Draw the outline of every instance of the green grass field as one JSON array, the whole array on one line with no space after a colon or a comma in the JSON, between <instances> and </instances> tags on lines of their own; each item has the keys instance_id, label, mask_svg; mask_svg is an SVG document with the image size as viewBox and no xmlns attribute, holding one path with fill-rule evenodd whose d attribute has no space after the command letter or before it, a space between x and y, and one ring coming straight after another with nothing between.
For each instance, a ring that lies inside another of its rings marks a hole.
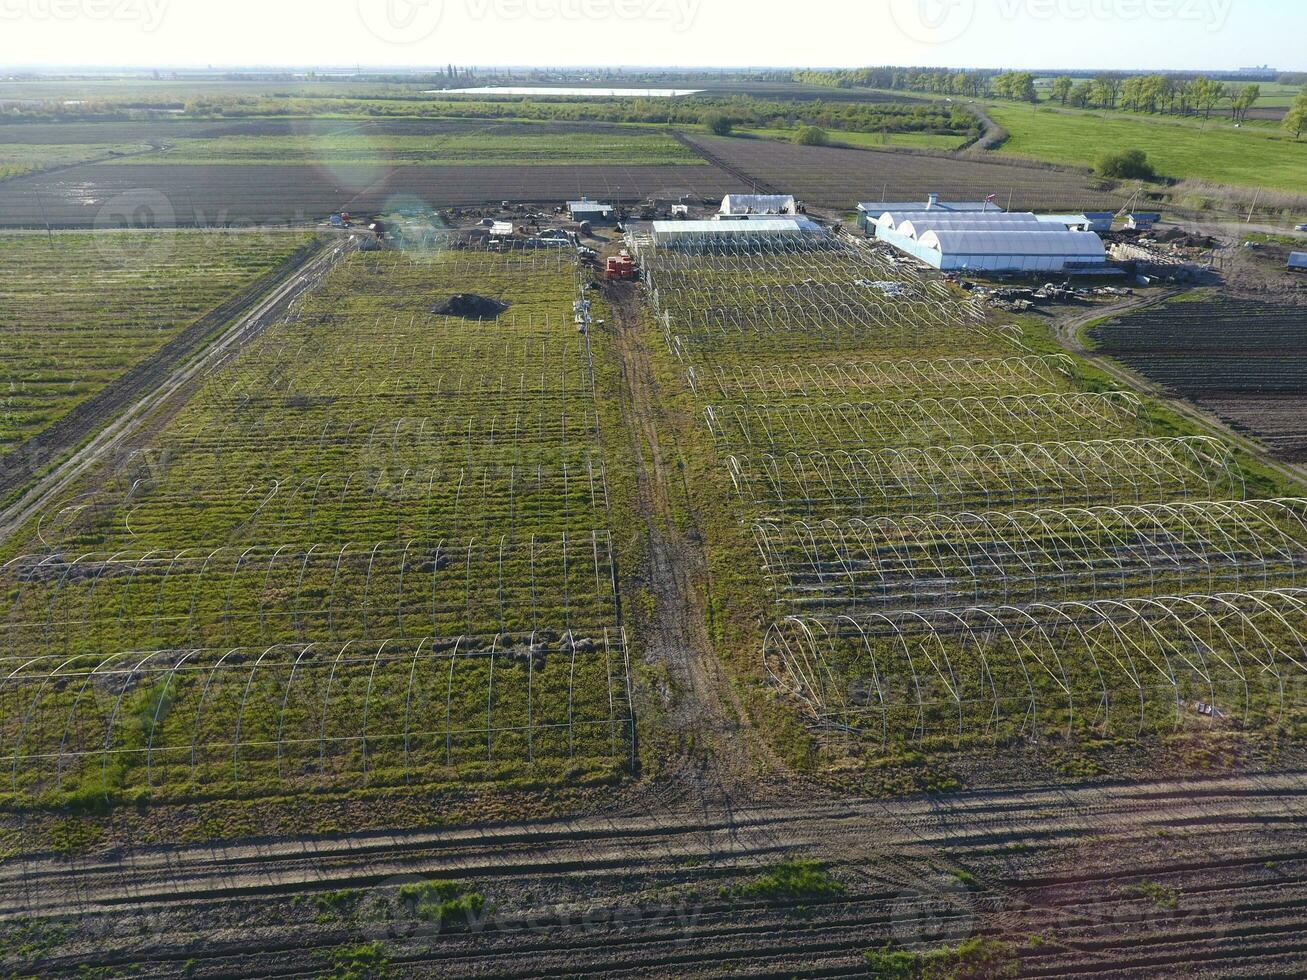
<instances>
[{"instance_id":1,"label":"green grass field","mask_svg":"<svg viewBox=\"0 0 1307 980\"><path fill-rule=\"evenodd\" d=\"M1210 696L1245 710L1250 728L1300 725L1273 688L1230 671L1172 662L1169 673L1135 673L1135 654L1159 663L1207 638L1214 664L1228 662L1239 641L1221 647L1208 635L1223 613L1216 602L1181 603L1163 629L1149 625L1152 597L1292 584L1294 570L1254 544L1258 534L1282 535L1296 554L1307 550L1307 523L1275 504L1224 505L1251 490L1233 456L1213 440L1179 438L1175 421L1062 355L1046 336L998 328L938 283L909 283L894 300L868 285L905 275L871 254L796 251L697 255L660 247L645 257L657 284L666 343L692 369L693 397L729 486L717 488L733 502L745 536L726 517L712 521L709 536L720 648L729 652L786 757L810 766L825 753L844 778L863 763L842 757L850 731L879 746L860 756L873 783L889 769L953 764L943 757L996 744L1019 753L1031 729L1120 746L1191 724L1175 704ZM1307 627L1307 614L1272 625L1248 598L1248 617L1276 643ZM785 721L784 706L842 731L828 741ZM1196 565L1159 558L1153 547L1183 538ZM715 479L707 462L691 483L709 493Z\"/></svg>"},{"instance_id":2,"label":"green grass field","mask_svg":"<svg viewBox=\"0 0 1307 980\"><path fill-rule=\"evenodd\" d=\"M121 799L191 799L456 783L589 784L617 779L630 757L627 668L616 602L605 474L586 341L572 325L575 268L560 255L385 254L350 256L287 318L210 376L203 388L134 453L106 460L26 532L7 542L0 584L7 635L4 669L22 676L0 696L0 739L18 755L11 801L94 806ZM470 290L513 304L501 320L484 324L430 314L435 297Z\"/></svg>"},{"instance_id":3,"label":"green grass field","mask_svg":"<svg viewBox=\"0 0 1307 980\"><path fill-rule=\"evenodd\" d=\"M113 155L136 153L149 148L146 144L121 143L93 144L26 144L0 143L0 180L55 167L71 165L92 160L104 159Z\"/></svg>"},{"instance_id":4,"label":"green grass field","mask_svg":"<svg viewBox=\"0 0 1307 980\"><path fill-rule=\"evenodd\" d=\"M229 296L270 271L310 239L303 233L239 235L182 232L159 234L125 234L102 237L86 234L0 236L0 451L6 451L45 428L160 347Z\"/></svg>"},{"instance_id":5,"label":"green grass field","mask_svg":"<svg viewBox=\"0 0 1307 980\"><path fill-rule=\"evenodd\" d=\"M614 132L456 132L427 135L367 135L357 134L222 136L212 139L183 138L170 142L166 150L131 159L131 163L288 165L309 163L346 164L450 164L474 166L596 164L669 165L702 163L699 158L663 131L632 129Z\"/></svg>"},{"instance_id":6,"label":"green grass field","mask_svg":"<svg viewBox=\"0 0 1307 980\"><path fill-rule=\"evenodd\" d=\"M1132 148L1143 149L1160 174L1179 179L1193 178L1212 182L1301 193L1307 188L1307 140L1295 142L1273 131L1256 128L1235 130L1225 125L1203 129L1200 122L1147 117L1030 108L1006 104L988 107L991 117L1012 135L1000 152L1064 164L1091 166L1104 152Z\"/></svg>"},{"instance_id":7,"label":"green grass field","mask_svg":"<svg viewBox=\"0 0 1307 980\"><path fill-rule=\"evenodd\" d=\"M829 145L869 149L906 148L951 151L959 148L966 142L966 137L956 134L912 133L862 133L839 130L828 130ZM735 131L741 135L790 141L794 135L795 130L749 128Z\"/></svg>"}]
</instances>

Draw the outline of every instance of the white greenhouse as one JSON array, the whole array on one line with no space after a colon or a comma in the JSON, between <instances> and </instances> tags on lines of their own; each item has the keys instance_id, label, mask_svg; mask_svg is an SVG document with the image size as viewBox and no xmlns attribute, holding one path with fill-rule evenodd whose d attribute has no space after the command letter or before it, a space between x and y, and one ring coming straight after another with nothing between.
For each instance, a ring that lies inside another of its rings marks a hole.
<instances>
[{"instance_id":1,"label":"white greenhouse","mask_svg":"<svg viewBox=\"0 0 1307 980\"><path fill-rule=\"evenodd\" d=\"M926 233L932 231L1013 231L1017 230L1044 231L1050 230L1050 226L1032 218L1025 220L1003 220L983 219L978 216L974 219L923 216L901 221L894 230L900 235L919 240ZM1012 219L1021 216L1007 216Z\"/></svg>"},{"instance_id":2,"label":"white greenhouse","mask_svg":"<svg viewBox=\"0 0 1307 980\"><path fill-rule=\"evenodd\" d=\"M899 210L884 212L871 219L871 227L878 231L887 228L891 230L898 228L903 222L954 222L959 224L981 222L1000 225L1040 225L1039 219L1031 212L1010 212L993 211L986 213L953 213L940 210L921 210L909 211Z\"/></svg>"},{"instance_id":3,"label":"white greenhouse","mask_svg":"<svg viewBox=\"0 0 1307 980\"><path fill-rule=\"evenodd\" d=\"M769 219L738 219L726 218L698 221L655 221L652 225L653 241L658 245L709 245L772 239L793 238L824 234L822 226L806 218L798 217L776 217Z\"/></svg>"},{"instance_id":4,"label":"white greenhouse","mask_svg":"<svg viewBox=\"0 0 1307 980\"><path fill-rule=\"evenodd\" d=\"M1102 241L1096 233L1069 231L1031 231L1019 230L928 231L916 242L911 254L936 268L947 271L1008 272L1058 272L1106 265L1106 252Z\"/></svg>"},{"instance_id":5,"label":"white greenhouse","mask_svg":"<svg viewBox=\"0 0 1307 980\"><path fill-rule=\"evenodd\" d=\"M793 195L729 194L722 199L719 213L724 216L757 215L797 215L797 202Z\"/></svg>"}]
</instances>

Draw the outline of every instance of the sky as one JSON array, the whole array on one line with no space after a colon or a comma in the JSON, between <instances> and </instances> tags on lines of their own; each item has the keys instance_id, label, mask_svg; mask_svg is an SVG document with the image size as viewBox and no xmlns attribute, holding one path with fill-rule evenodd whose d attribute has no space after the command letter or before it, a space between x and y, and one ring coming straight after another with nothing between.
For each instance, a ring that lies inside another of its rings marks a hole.
<instances>
[{"instance_id":1,"label":"sky","mask_svg":"<svg viewBox=\"0 0 1307 980\"><path fill-rule=\"evenodd\" d=\"M958 67L1219 70L1266 64L1286 71L1307 69L1307 0L173 0L171 0L0 0L0 69L48 66L295 66L299 67L493 65L797 66L926 65Z\"/></svg>"}]
</instances>

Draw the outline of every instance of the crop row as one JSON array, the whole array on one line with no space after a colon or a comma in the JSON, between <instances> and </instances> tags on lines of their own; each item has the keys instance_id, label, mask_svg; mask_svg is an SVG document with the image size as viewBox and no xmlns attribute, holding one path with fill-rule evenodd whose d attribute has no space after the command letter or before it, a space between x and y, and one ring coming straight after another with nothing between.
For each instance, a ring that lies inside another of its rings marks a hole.
<instances>
[{"instance_id":1,"label":"crop row","mask_svg":"<svg viewBox=\"0 0 1307 980\"><path fill-rule=\"evenodd\" d=\"M150 355L230 295L272 270L308 241L304 234L231 235L199 233L126 233L118 235L0 236L0 452L44 429Z\"/></svg>"},{"instance_id":2,"label":"crop row","mask_svg":"<svg viewBox=\"0 0 1307 980\"><path fill-rule=\"evenodd\" d=\"M894 743L940 737L1021 740L1046 732L1127 734L1193 724L1295 726L1307 670L1307 594L1294 591L1307 567L1307 506L1301 501L1246 501L1243 477L1228 448L1215 439L1158 435L1134 394L1076 391L1071 364L1032 356L1015 334L984 320L965 298L877 258L851 239L832 236L810 243L741 242L737 255L636 242L652 271L648 286L670 348L682 361L755 539L778 618L761 644L765 674L817 724ZM765 285L750 297L751 277Z\"/></svg>"},{"instance_id":3,"label":"crop row","mask_svg":"<svg viewBox=\"0 0 1307 980\"><path fill-rule=\"evenodd\" d=\"M87 475L21 536L0 573L5 606L0 725L17 798L45 804L91 796L172 798L385 785L613 778L630 760L631 708L595 392L586 342L570 320L577 287L575 266L559 257L432 252L353 253L264 335L219 365L182 409ZM432 313L445 296L471 291L503 301L510 310L496 321L470 321Z\"/></svg>"}]
</instances>

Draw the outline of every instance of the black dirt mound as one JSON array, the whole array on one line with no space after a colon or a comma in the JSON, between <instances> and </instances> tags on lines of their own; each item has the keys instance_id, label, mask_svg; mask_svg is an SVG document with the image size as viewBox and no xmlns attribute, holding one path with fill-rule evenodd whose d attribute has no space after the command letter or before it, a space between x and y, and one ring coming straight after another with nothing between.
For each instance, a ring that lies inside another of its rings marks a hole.
<instances>
[{"instance_id":1,"label":"black dirt mound","mask_svg":"<svg viewBox=\"0 0 1307 980\"><path fill-rule=\"evenodd\" d=\"M475 294L454 294L432 308L432 313L476 320L494 320L508 309L508 305L497 300Z\"/></svg>"}]
</instances>

